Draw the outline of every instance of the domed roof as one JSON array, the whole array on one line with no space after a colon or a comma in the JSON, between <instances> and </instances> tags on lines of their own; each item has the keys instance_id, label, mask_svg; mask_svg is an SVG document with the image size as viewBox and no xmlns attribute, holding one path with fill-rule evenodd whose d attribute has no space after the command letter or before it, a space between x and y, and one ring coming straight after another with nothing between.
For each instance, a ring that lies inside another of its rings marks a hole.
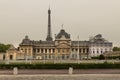
<instances>
[{"instance_id":1,"label":"domed roof","mask_svg":"<svg viewBox=\"0 0 120 80\"><path fill-rule=\"evenodd\" d=\"M19 45L31 45L32 43L28 36L26 35L24 39L23 39L21 44Z\"/></svg>"},{"instance_id":2,"label":"domed roof","mask_svg":"<svg viewBox=\"0 0 120 80\"><path fill-rule=\"evenodd\" d=\"M98 43L105 42L109 42L103 38L101 34L98 34L89 40L92 42L100 42Z\"/></svg>"},{"instance_id":3,"label":"domed roof","mask_svg":"<svg viewBox=\"0 0 120 80\"><path fill-rule=\"evenodd\" d=\"M98 38L102 38L102 36L103 35L99 34L94 37Z\"/></svg>"},{"instance_id":4,"label":"domed roof","mask_svg":"<svg viewBox=\"0 0 120 80\"><path fill-rule=\"evenodd\" d=\"M67 33L67 31L66 33L64 29L61 29L59 33L57 34L56 38L58 39L62 37L63 36L65 36L66 39L69 39L70 38L70 34Z\"/></svg>"}]
</instances>

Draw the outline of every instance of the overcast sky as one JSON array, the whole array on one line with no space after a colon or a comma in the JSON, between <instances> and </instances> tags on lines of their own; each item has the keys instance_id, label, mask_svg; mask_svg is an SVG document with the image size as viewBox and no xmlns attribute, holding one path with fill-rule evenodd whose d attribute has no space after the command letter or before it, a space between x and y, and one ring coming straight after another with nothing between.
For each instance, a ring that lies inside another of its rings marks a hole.
<instances>
[{"instance_id":1,"label":"overcast sky","mask_svg":"<svg viewBox=\"0 0 120 80\"><path fill-rule=\"evenodd\" d=\"M97 34L102 34L104 38L108 40L109 41L113 42L114 45L120 46L120 0L0 0L0 42L3 43L7 44L8 43L13 44L16 46L18 46L20 42L21 42L25 35L28 35L31 40L45 40L47 35L48 15L47 11L50 4L50 6L52 13L51 12L52 20L52 34L53 38L55 33L56 35L60 30L62 28L61 25L64 24L64 27L63 27L70 35L71 33L71 39L73 40L77 40L77 37L79 34L80 40L88 40L90 36L94 36Z\"/></svg>"}]
</instances>

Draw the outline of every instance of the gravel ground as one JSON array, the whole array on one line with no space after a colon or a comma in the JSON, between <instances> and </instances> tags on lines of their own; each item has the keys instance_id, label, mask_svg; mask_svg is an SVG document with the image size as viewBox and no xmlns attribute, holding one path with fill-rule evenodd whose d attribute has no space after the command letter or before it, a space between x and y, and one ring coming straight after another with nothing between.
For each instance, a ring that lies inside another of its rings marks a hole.
<instances>
[{"instance_id":1,"label":"gravel ground","mask_svg":"<svg viewBox=\"0 0 120 80\"><path fill-rule=\"evenodd\" d=\"M51 74L53 75L0 75L0 80L120 80L120 74L80 74L76 75L78 74L74 75L57 75L53 74L55 75Z\"/></svg>"}]
</instances>

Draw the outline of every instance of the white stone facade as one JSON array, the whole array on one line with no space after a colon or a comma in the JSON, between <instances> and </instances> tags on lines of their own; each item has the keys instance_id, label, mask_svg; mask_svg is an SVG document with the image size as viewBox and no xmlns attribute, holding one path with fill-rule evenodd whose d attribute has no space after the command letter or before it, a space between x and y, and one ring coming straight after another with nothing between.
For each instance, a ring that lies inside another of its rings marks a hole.
<instances>
[{"instance_id":1,"label":"white stone facade","mask_svg":"<svg viewBox=\"0 0 120 80\"><path fill-rule=\"evenodd\" d=\"M95 56L99 56L100 54L104 54L106 52L112 51L112 44L113 43L109 42L103 38L102 39L102 35L100 34L99 34L94 37L90 39L89 49L89 53L91 57Z\"/></svg>"}]
</instances>

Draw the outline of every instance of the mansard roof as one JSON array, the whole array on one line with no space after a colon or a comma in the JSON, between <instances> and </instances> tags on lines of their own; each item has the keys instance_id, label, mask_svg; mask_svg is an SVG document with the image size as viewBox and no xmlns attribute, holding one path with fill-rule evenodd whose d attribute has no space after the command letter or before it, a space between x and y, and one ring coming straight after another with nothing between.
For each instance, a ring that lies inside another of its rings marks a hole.
<instances>
[{"instance_id":1,"label":"mansard roof","mask_svg":"<svg viewBox=\"0 0 120 80\"><path fill-rule=\"evenodd\" d=\"M41 40L37 41L31 40L27 37L29 36L25 36L25 37L20 44L21 47L21 45L24 46L54 46L54 41L43 41Z\"/></svg>"},{"instance_id":2,"label":"mansard roof","mask_svg":"<svg viewBox=\"0 0 120 80\"><path fill-rule=\"evenodd\" d=\"M34 47L35 46L54 46L54 41L43 41L39 40L41 41L32 41Z\"/></svg>"},{"instance_id":3,"label":"mansard roof","mask_svg":"<svg viewBox=\"0 0 120 80\"><path fill-rule=\"evenodd\" d=\"M99 34L95 36L91 38L90 37L90 42L93 43L107 43L108 41L103 38L101 34Z\"/></svg>"},{"instance_id":4,"label":"mansard roof","mask_svg":"<svg viewBox=\"0 0 120 80\"><path fill-rule=\"evenodd\" d=\"M89 41L78 41L80 42L76 41L71 41L71 46L74 46L72 47L77 46L79 45L80 46L89 46L93 44L98 44L105 45L103 44L112 46L112 42L110 42L106 41L103 37L102 39L102 35L98 34L100 35L96 35L96 36L92 38L91 37ZM27 37L29 36L25 36L25 37L20 44L20 46L33 46L46 47L54 47L55 45L55 41L43 41L41 40L37 41L31 40ZM70 39L70 35L67 33L62 29L58 35L57 34L56 39L60 39L62 36L63 35L64 35L66 39Z\"/></svg>"},{"instance_id":5,"label":"mansard roof","mask_svg":"<svg viewBox=\"0 0 120 80\"><path fill-rule=\"evenodd\" d=\"M82 46L89 46L89 41L78 41L80 42L76 41L73 41L71 42L72 46L79 46L77 45ZM79 44L78 45L78 43L79 43Z\"/></svg>"},{"instance_id":6,"label":"mansard roof","mask_svg":"<svg viewBox=\"0 0 120 80\"><path fill-rule=\"evenodd\" d=\"M32 41L29 39L27 35L25 37L20 44L21 45L32 45Z\"/></svg>"},{"instance_id":7,"label":"mansard roof","mask_svg":"<svg viewBox=\"0 0 120 80\"><path fill-rule=\"evenodd\" d=\"M63 36L65 36L66 39L70 39L70 34L67 33L67 31L66 33L64 29L61 29L59 33L57 34L56 39L59 39Z\"/></svg>"}]
</instances>

